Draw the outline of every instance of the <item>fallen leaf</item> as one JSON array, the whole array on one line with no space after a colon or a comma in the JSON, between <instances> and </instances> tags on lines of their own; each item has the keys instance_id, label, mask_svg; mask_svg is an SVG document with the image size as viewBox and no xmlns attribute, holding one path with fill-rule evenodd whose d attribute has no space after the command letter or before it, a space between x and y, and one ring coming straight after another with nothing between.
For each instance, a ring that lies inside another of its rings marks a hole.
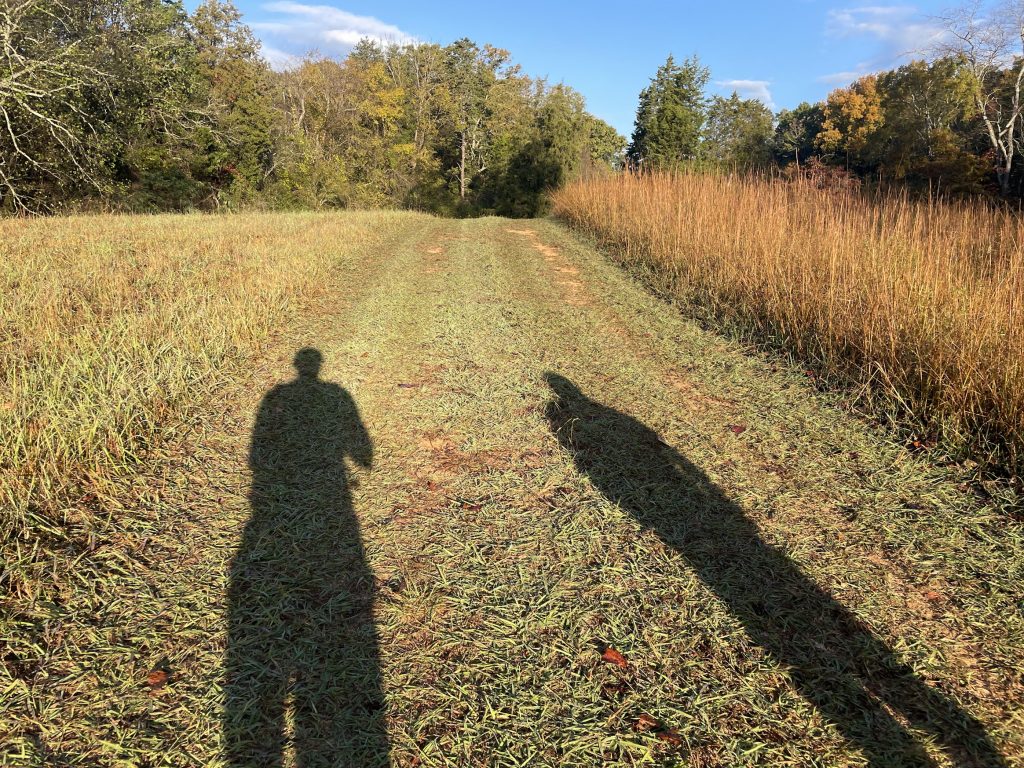
<instances>
[{"instance_id":1,"label":"fallen leaf","mask_svg":"<svg viewBox=\"0 0 1024 768\"><path fill-rule=\"evenodd\" d=\"M628 662L625 656L615 649L609 646L602 652L601 659L606 662L614 664L624 669L628 667Z\"/></svg>"},{"instance_id":2,"label":"fallen leaf","mask_svg":"<svg viewBox=\"0 0 1024 768\"><path fill-rule=\"evenodd\" d=\"M602 695L610 699L623 697L629 689L625 682L619 682L617 683L609 683L602 686Z\"/></svg>"},{"instance_id":3,"label":"fallen leaf","mask_svg":"<svg viewBox=\"0 0 1024 768\"><path fill-rule=\"evenodd\" d=\"M652 716L646 713L642 713L637 719L634 725L634 730L643 731L659 728L660 724L658 720Z\"/></svg>"},{"instance_id":4,"label":"fallen leaf","mask_svg":"<svg viewBox=\"0 0 1024 768\"><path fill-rule=\"evenodd\" d=\"M672 744L678 745L683 743L683 739L675 729L665 729L655 732L658 739L668 742Z\"/></svg>"},{"instance_id":5,"label":"fallen leaf","mask_svg":"<svg viewBox=\"0 0 1024 768\"><path fill-rule=\"evenodd\" d=\"M148 673L146 683L153 690L158 690L164 687L169 682L169 674L167 670L159 668L155 668Z\"/></svg>"}]
</instances>

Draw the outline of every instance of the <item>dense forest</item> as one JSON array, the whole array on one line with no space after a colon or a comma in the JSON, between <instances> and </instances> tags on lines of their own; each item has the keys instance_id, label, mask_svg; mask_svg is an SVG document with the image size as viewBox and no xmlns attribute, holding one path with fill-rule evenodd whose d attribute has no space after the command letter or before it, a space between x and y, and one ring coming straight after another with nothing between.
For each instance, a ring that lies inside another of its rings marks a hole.
<instances>
[{"instance_id":1,"label":"dense forest","mask_svg":"<svg viewBox=\"0 0 1024 768\"><path fill-rule=\"evenodd\" d=\"M273 71L260 55L260 46L230 0L205 0L190 16L178 0L4 0L0 10L0 208L8 212L107 209L140 211L237 208L249 205L280 208L403 206L452 214L532 215L540 211L543 191L578 173L615 164L626 142L612 127L588 114L580 93L523 75L505 51L462 39L444 47L430 44L381 46L364 40L342 61L312 54L281 73Z\"/></svg>"},{"instance_id":2,"label":"dense forest","mask_svg":"<svg viewBox=\"0 0 1024 768\"><path fill-rule=\"evenodd\" d=\"M781 172L837 183L903 188L934 195L1019 199L1024 192L1024 174L1014 159L1024 140L1021 93L1024 76L1019 17L954 13L930 56L888 72L866 75L820 102L774 113L758 100L707 94L711 75L695 56L679 64L671 56L641 93L630 145L611 126L588 113L582 95L565 85L524 75L505 50L463 39L449 45L360 43L342 60L312 54L277 72L261 57L259 43L229 0L206 0L190 15L179 0L2 0L0 18L0 210L7 213L106 210L142 211L243 208L406 207L452 215L498 214L525 217L543 212L548 191L578 176L624 166L639 169L687 166Z\"/></svg>"},{"instance_id":3,"label":"dense forest","mask_svg":"<svg viewBox=\"0 0 1024 768\"><path fill-rule=\"evenodd\" d=\"M732 170L780 168L789 175L808 176L830 184L868 184L877 189L896 188L945 197L977 196L1018 200L1024 195L1024 172L1016 161L1024 140L1024 2L1010 3L993 11L974 1L940 19L929 49L920 52L923 57L889 71L866 74L847 87L836 89L822 102L774 113L758 100L706 95L711 73L694 56L680 64L670 57L642 93L627 158L632 167L724 166Z\"/></svg>"}]
</instances>

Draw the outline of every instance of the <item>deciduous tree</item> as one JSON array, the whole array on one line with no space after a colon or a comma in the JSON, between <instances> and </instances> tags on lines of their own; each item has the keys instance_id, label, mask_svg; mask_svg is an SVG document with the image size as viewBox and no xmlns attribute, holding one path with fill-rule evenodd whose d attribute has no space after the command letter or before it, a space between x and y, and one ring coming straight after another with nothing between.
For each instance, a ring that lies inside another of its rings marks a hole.
<instances>
[{"instance_id":1,"label":"deciduous tree","mask_svg":"<svg viewBox=\"0 0 1024 768\"><path fill-rule=\"evenodd\" d=\"M829 94L824 107L822 128L816 139L816 145L827 153L845 152L847 167L852 160L864 161L875 132L882 126L884 119L881 102L877 87L877 77L871 74L860 78L847 88L836 89Z\"/></svg>"},{"instance_id":2,"label":"deciduous tree","mask_svg":"<svg viewBox=\"0 0 1024 768\"><path fill-rule=\"evenodd\" d=\"M766 167L772 161L772 142L774 134L774 117L772 111L757 99L741 99L735 91L729 98L717 96L710 99L703 147L704 156L712 161L734 168L754 169Z\"/></svg>"},{"instance_id":3,"label":"deciduous tree","mask_svg":"<svg viewBox=\"0 0 1024 768\"><path fill-rule=\"evenodd\" d=\"M1000 190L1005 195L1009 193L1015 157L1021 145L1021 122L1024 117L1024 6L1024 0L1010 0L994 6L983 5L979 0L973 0L943 18L946 34L933 49L941 57L949 57L960 61L969 75L972 96L978 114L984 124L986 136L995 155L995 172Z\"/></svg>"}]
</instances>

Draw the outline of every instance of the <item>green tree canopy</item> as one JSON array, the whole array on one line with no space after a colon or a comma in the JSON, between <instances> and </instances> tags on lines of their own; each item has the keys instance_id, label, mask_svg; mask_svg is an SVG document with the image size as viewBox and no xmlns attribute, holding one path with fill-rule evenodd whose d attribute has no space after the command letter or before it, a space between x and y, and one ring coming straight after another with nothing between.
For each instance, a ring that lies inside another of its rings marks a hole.
<instances>
[{"instance_id":1,"label":"green tree canopy","mask_svg":"<svg viewBox=\"0 0 1024 768\"><path fill-rule=\"evenodd\" d=\"M699 152L706 113L707 101L703 92L710 78L709 70L700 64L696 55L678 65L671 55L658 70L650 85L641 92L632 138L627 153L628 160L634 167L672 167L696 158Z\"/></svg>"},{"instance_id":2,"label":"green tree canopy","mask_svg":"<svg viewBox=\"0 0 1024 768\"><path fill-rule=\"evenodd\" d=\"M774 134L774 117L772 111L757 99L741 99L735 91L728 99L716 96L711 99L708 108L705 138L702 148L705 157L729 167L750 169L766 167L772 160L772 145Z\"/></svg>"}]
</instances>

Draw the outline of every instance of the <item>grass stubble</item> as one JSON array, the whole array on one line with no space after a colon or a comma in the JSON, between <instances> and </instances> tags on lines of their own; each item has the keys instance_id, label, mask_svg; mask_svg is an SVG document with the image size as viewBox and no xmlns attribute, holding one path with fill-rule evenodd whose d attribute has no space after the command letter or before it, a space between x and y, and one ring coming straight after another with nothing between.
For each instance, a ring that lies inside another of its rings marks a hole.
<instances>
[{"instance_id":1,"label":"grass stubble","mask_svg":"<svg viewBox=\"0 0 1024 768\"><path fill-rule=\"evenodd\" d=\"M760 646L678 553L598 491L559 444L544 414L553 398L544 373L565 375L593 399L641 421L704 473L802 573L849 610L918 676L980 720L1011 765L1024 765L1021 594L1024 537L993 501L980 500L951 468L935 467L846 415L797 370L707 332L637 286L599 253L551 222L443 222L410 214L96 221L120 238L183 243L168 259L188 263L197 225L211 239L239 243L242 259L312 259L265 278L272 283L316 270L305 291L291 292L264 336L246 337L206 377L147 444L142 465L105 465L105 493L82 503L83 490L37 497L21 536L6 540L1 729L6 762L30 765L219 765L227 566L249 513L245 459L252 413L263 391L290 375L290 357L299 346L319 347L327 360L323 376L352 392L375 446L374 468L357 474L352 494L371 568L391 763L402 766L641 765L863 765L866 757L801 694L786 666ZM145 684L148 671L162 665L171 671L170 682L156 691ZM924 731L914 734L941 766L951 762ZM605 643L625 654L626 669L600 660ZM188 272L208 282L214 269ZM241 305L216 322L234 321Z\"/></svg>"},{"instance_id":2,"label":"grass stubble","mask_svg":"<svg viewBox=\"0 0 1024 768\"><path fill-rule=\"evenodd\" d=\"M356 291L364 281L352 273L355 266L375 264L391 242L429 218L382 214L336 217L293 215L98 217L1 222L4 258L0 259L0 501L3 680L0 690L0 732L7 761L29 764L117 762L123 753L132 765L149 747L136 707L149 708L146 674L169 650L162 636L171 625L184 645L217 633L222 610L210 584L226 589L222 573L245 518L233 519L220 508L230 489L244 489L245 448L224 461L225 449L205 445L210 435L236 434L244 445L261 382L257 374L290 329L315 321L326 296L336 300L339 282ZM186 618L186 627L177 626L183 605L207 614ZM167 586L166 575L177 570L192 581ZM217 734L216 719L197 729L195 736ZM229 531L217 538L222 515ZM83 724L102 721L95 731Z\"/></svg>"}]
</instances>

